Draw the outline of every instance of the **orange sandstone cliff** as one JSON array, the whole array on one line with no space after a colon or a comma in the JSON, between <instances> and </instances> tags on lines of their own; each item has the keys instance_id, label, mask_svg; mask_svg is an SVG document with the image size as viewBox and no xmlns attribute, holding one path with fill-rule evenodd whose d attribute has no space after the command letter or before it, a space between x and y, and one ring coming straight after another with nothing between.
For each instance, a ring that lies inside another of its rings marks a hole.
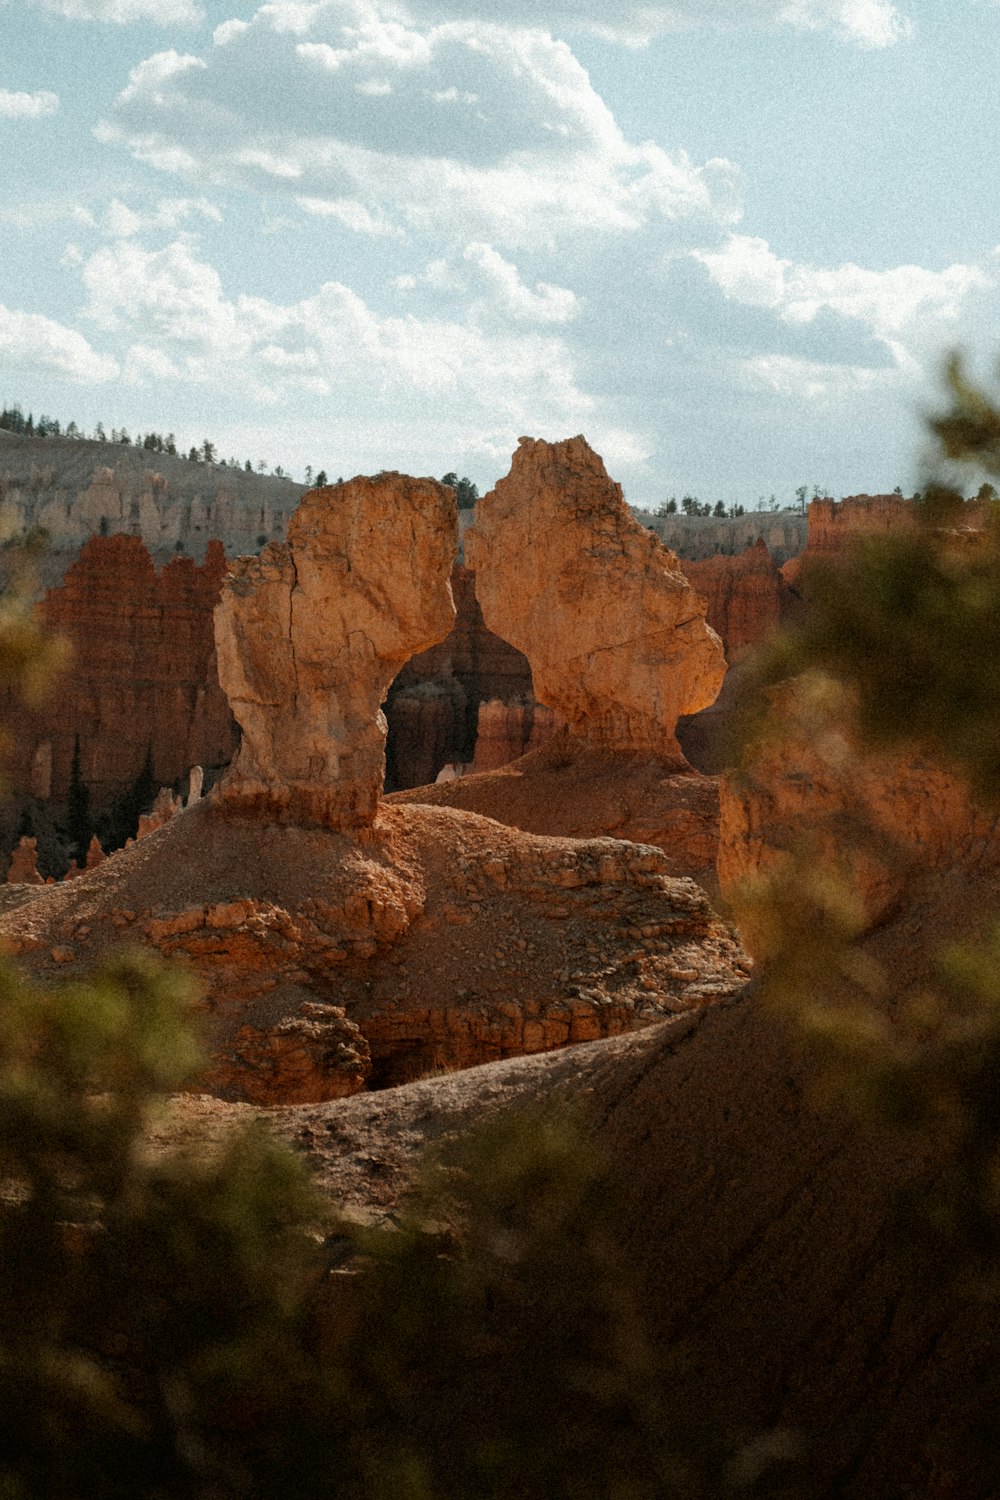
<instances>
[{"instance_id":1,"label":"orange sandstone cliff","mask_svg":"<svg viewBox=\"0 0 1000 1500\"><path fill-rule=\"evenodd\" d=\"M5 714L11 742L6 768L13 792L62 803L68 794L75 741L79 735L81 772L94 812L105 808L134 784L149 757L153 780L166 785L184 777L193 765L217 766L229 760L237 742L236 727L216 673L213 614L226 564L221 544L211 542L203 565L178 556L158 572L142 540L131 535L91 536L59 587L49 589L39 607L45 625L68 641L72 655L64 674L38 709Z\"/></svg>"},{"instance_id":2,"label":"orange sandstone cliff","mask_svg":"<svg viewBox=\"0 0 1000 1500\"><path fill-rule=\"evenodd\" d=\"M744 951L691 880L679 880L663 849L612 840L537 837L449 807L379 806L385 729L379 702L406 655L446 635L454 615L449 579L456 527L453 491L430 481L385 475L309 493L289 526L289 542L234 565L215 616L220 674L245 733L227 779L130 847L60 886L16 888L31 895L0 916L3 943L33 969L83 965L124 938L190 961L201 981L212 1062L202 1084L225 1097L268 1103L329 1099L436 1068L451 1068L633 1030L674 1012L720 1000L740 987L747 971ZM409 539L408 570L400 569L395 535L402 521Z\"/></svg>"},{"instance_id":3,"label":"orange sandstone cliff","mask_svg":"<svg viewBox=\"0 0 1000 1500\"><path fill-rule=\"evenodd\" d=\"M782 613L784 588L780 571L762 538L737 556L718 554L702 561L681 563L684 575L692 586L705 600L707 621L721 638L727 659L730 663L750 647L761 643L778 627Z\"/></svg>"},{"instance_id":4,"label":"orange sandstone cliff","mask_svg":"<svg viewBox=\"0 0 1000 1500\"><path fill-rule=\"evenodd\" d=\"M619 488L582 437L557 443L522 439L508 477L478 503L476 524L465 539L488 628L525 651L538 697L548 708L549 723L527 722L526 705L482 705L481 727L498 730L496 749L487 738L475 769L490 756L495 768L391 799L454 806L495 818L528 832L581 837L607 835L654 845L664 853L670 873L713 882L717 843L718 794L715 782L694 772L679 752L675 732L678 715L713 701L726 667L719 638L705 622L705 602L683 577L675 557L627 513ZM518 737L529 755L501 765L503 742Z\"/></svg>"}]
</instances>

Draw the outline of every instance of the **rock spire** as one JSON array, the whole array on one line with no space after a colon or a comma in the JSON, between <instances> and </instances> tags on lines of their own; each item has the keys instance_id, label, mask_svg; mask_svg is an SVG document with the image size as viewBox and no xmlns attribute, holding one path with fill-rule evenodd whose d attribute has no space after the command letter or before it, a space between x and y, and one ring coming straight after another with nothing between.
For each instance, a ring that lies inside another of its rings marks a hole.
<instances>
[{"instance_id":1,"label":"rock spire","mask_svg":"<svg viewBox=\"0 0 1000 1500\"><path fill-rule=\"evenodd\" d=\"M676 753L676 721L713 703L726 673L722 645L705 620L705 603L684 578L676 557L628 513L620 486L609 477L602 461L581 436L555 443L521 438L509 475L478 503L475 527L466 536L466 559L475 572L477 593L488 628L525 653L531 665L536 698L560 715L577 735L605 749Z\"/></svg>"}]
</instances>

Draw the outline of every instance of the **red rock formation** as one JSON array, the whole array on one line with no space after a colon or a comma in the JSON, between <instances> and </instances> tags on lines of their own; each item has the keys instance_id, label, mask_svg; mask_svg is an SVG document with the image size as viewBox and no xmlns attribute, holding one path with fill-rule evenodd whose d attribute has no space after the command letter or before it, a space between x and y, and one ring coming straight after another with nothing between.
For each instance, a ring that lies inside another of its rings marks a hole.
<instances>
[{"instance_id":1,"label":"red rock formation","mask_svg":"<svg viewBox=\"0 0 1000 1500\"><path fill-rule=\"evenodd\" d=\"M149 813L140 814L136 838L140 839L154 832L172 819L183 806L181 799L174 794L169 787L163 787L157 795Z\"/></svg>"},{"instance_id":2,"label":"red rock formation","mask_svg":"<svg viewBox=\"0 0 1000 1500\"><path fill-rule=\"evenodd\" d=\"M827 555L844 551L859 537L886 535L912 528L916 523L913 502L897 494L875 495L860 494L837 501L827 498L813 500L808 507L808 535L806 551L810 556Z\"/></svg>"},{"instance_id":3,"label":"red rock formation","mask_svg":"<svg viewBox=\"0 0 1000 1500\"><path fill-rule=\"evenodd\" d=\"M780 571L761 538L738 556L717 555L703 561L682 563L683 572L694 589L706 600L706 620L722 639L727 659L730 663L748 647L758 644L774 631L781 617L784 590Z\"/></svg>"},{"instance_id":4,"label":"red rock formation","mask_svg":"<svg viewBox=\"0 0 1000 1500\"><path fill-rule=\"evenodd\" d=\"M995 861L1000 852L1000 818L975 804L963 779L920 754L860 752L836 717L830 718L822 692L813 691L808 678L789 680L773 695L782 719L782 733L761 747L750 770L722 778L719 876L724 892L748 877L771 870L786 851L799 849L807 839L814 859L825 867L846 869L870 925L884 919L902 899L915 876L951 870L956 864Z\"/></svg>"},{"instance_id":5,"label":"red rock formation","mask_svg":"<svg viewBox=\"0 0 1000 1500\"><path fill-rule=\"evenodd\" d=\"M496 698L479 704L475 752L472 769L477 773L495 770L536 749L566 727L556 712L530 699L520 703L504 703Z\"/></svg>"},{"instance_id":6,"label":"red rock formation","mask_svg":"<svg viewBox=\"0 0 1000 1500\"><path fill-rule=\"evenodd\" d=\"M488 626L529 655L536 697L553 709L585 740L609 749L677 753L675 730L678 716L704 708L716 698L726 670L720 640L705 622L703 601L686 582L676 558L627 512L620 487L609 478L601 460L581 436L554 444L522 438L509 474L477 506L476 523L466 536L467 558L477 572L476 589Z\"/></svg>"},{"instance_id":7,"label":"red rock formation","mask_svg":"<svg viewBox=\"0 0 1000 1500\"><path fill-rule=\"evenodd\" d=\"M495 697L507 702L531 692L531 670L525 655L487 628L476 594L476 576L471 568L456 563L452 573L452 587L456 610L455 625L446 638L436 646L414 656L401 671L398 679L400 686L452 677L458 680L474 701Z\"/></svg>"},{"instance_id":8,"label":"red rock formation","mask_svg":"<svg viewBox=\"0 0 1000 1500\"><path fill-rule=\"evenodd\" d=\"M240 748L220 790L226 803L294 822L339 828L362 827L373 822L385 775L386 722L380 707L395 676L411 655L446 637L456 614L449 581L457 543L457 512L453 490L436 482L390 473L308 492L288 526L288 543L267 545L260 558L239 558L228 578L215 615L219 676L243 732Z\"/></svg>"},{"instance_id":9,"label":"red rock formation","mask_svg":"<svg viewBox=\"0 0 1000 1500\"><path fill-rule=\"evenodd\" d=\"M873 496L864 494L844 498L839 502L829 498L816 499L808 506L808 527L806 548L799 554L789 559L781 568L782 578L788 587L799 591L810 563L817 559L829 559L843 554L861 538L883 536L915 527L917 522L913 502L895 494Z\"/></svg>"},{"instance_id":10,"label":"red rock formation","mask_svg":"<svg viewBox=\"0 0 1000 1500\"><path fill-rule=\"evenodd\" d=\"M533 703L531 669L524 655L487 629L475 593L475 574L468 568L457 564L452 573L452 587L457 613L453 629L442 642L408 661L394 682L386 708L389 731L386 790L394 791L433 783L445 763L471 763L483 730L482 707L487 700L524 706ZM507 761L524 752L524 741L514 732L508 739ZM489 750L490 764L500 764L501 746L497 740ZM494 726L487 721L488 735Z\"/></svg>"},{"instance_id":11,"label":"red rock formation","mask_svg":"<svg viewBox=\"0 0 1000 1500\"><path fill-rule=\"evenodd\" d=\"M418 681L392 691L385 710L389 732L386 749L386 790L392 790L432 783L443 765L461 760L465 752L467 709L466 695L462 686L452 675L436 680Z\"/></svg>"},{"instance_id":12,"label":"red rock formation","mask_svg":"<svg viewBox=\"0 0 1000 1500\"><path fill-rule=\"evenodd\" d=\"M212 1064L202 1084L225 1097L271 1103L334 1098L362 1087L368 1071L375 1084L395 1083L427 1069L454 1068L639 1028L667 1015L721 999L741 987L747 968L745 953L693 882L672 878L671 861L660 850L610 839L576 840L534 837L446 807L384 807L363 841L328 829L269 824L209 797L102 865L0 916L0 940L32 968L89 963L124 939L188 961L201 978Z\"/></svg>"},{"instance_id":13,"label":"red rock formation","mask_svg":"<svg viewBox=\"0 0 1000 1500\"><path fill-rule=\"evenodd\" d=\"M37 868L37 840L33 837L23 836L13 853L7 877L8 883L45 884Z\"/></svg>"},{"instance_id":14,"label":"red rock formation","mask_svg":"<svg viewBox=\"0 0 1000 1500\"><path fill-rule=\"evenodd\" d=\"M575 838L610 837L655 847L663 853L666 871L672 876L688 876L709 888L714 887L719 833L719 796L717 780L699 774L682 762L648 754L594 749L565 731L555 733L534 751L497 769L393 795L387 802L446 806L477 813L526 832Z\"/></svg>"},{"instance_id":15,"label":"red rock formation","mask_svg":"<svg viewBox=\"0 0 1000 1500\"><path fill-rule=\"evenodd\" d=\"M39 709L19 714L11 727L12 748L7 768L13 791L33 791L64 803L68 794L75 739L79 735L81 771L94 811L102 811L136 783L149 753L153 778L164 786L183 776L193 764L220 765L232 757L237 731L216 674L212 616L226 564L221 545L212 542L202 567L187 558L174 559L158 574L142 540L128 535L92 536L60 586L49 590L39 607L46 626L69 641L73 659Z\"/></svg>"}]
</instances>

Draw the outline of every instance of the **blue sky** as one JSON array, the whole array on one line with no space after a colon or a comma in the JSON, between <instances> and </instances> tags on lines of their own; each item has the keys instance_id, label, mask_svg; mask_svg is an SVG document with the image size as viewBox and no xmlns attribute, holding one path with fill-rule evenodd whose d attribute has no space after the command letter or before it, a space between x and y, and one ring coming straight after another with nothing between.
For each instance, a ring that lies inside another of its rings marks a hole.
<instances>
[{"instance_id":1,"label":"blue sky","mask_svg":"<svg viewBox=\"0 0 1000 1500\"><path fill-rule=\"evenodd\" d=\"M818 483L837 495L916 482L922 412L934 398L942 352L961 345L987 370L1000 350L1000 206L995 76L1000 44L998 0L476 0L0 0L0 397L66 419L163 432L292 471L467 473L484 489L506 470L517 436L587 435L633 502L652 506L673 493L744 502Z\"/></svg>"}]
</instances>

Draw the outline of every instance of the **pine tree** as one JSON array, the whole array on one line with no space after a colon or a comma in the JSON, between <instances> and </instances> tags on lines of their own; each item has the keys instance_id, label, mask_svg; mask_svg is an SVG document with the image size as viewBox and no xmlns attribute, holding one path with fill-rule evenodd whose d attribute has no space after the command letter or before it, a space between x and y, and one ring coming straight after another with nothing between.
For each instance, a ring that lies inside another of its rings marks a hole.
<instances>
[{"instance_id":1,"label":"pine tree","mask_svg":"<svg viewBox=\"0 0 1000 1500\"><path fill-rule=\"evenodd\" d=\"M72 855L81 866L85 863L87 852L94 830L89 807L89 792L81 772L80 736L78 732L74 738L67 806L67 830L71 844Z\"/></svg>"}]
</instances>

